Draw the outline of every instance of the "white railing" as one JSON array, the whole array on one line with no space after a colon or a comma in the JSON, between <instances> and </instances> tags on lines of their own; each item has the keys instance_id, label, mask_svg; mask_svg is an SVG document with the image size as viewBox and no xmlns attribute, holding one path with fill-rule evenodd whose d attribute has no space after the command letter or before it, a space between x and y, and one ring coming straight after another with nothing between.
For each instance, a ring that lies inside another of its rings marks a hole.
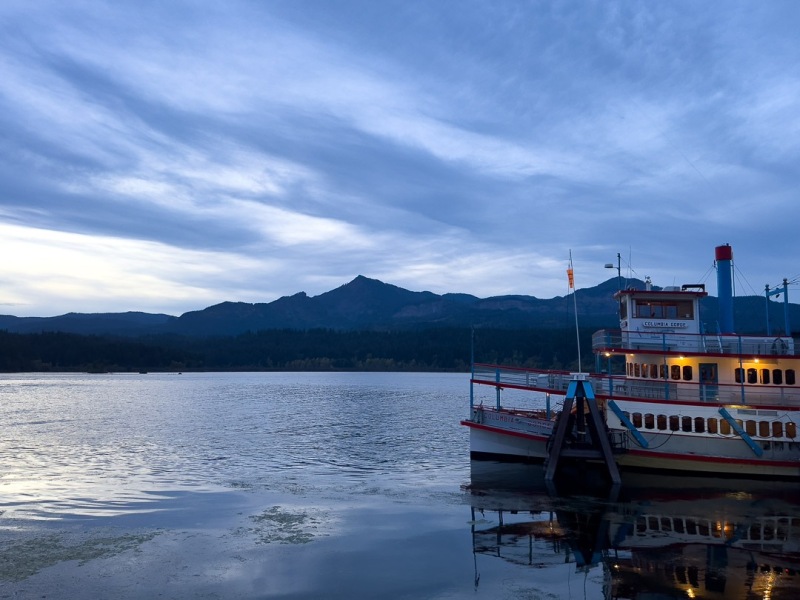
<instances>
[{"instance_id":1,"label":"white railing","mask_svg":"<svg viewBox=\"0 0 800 600\"><path fill-rule=\"evenodd\" d=\"M695 334L664 332L634 331L621 331L599 330L592 335L593 352L635 350L660 351L671 353L689 352L694 353L725 354L745 354L751 356L800 356L797 352L798 346L793 338L788 336L750 336L730 334Z\"/></svg>"},{"instance_id":2,"label":"white railing","mask_svg":"<svg viewBox=\"0 0 800 600\"><path fill-rule=\"evenodd\" d=\"M661 380L648 381L629 378L622 375L588 374L589 379L597 396L603 398L643 399L663 401L690 402L701 402L731 404L789 406L800 406L800 385L792 386L728 384L702 384L694 382L677 382ZM472 381L477 384L543 392L564 395L574 374L564 371L529 369L486 364L475 364Z\"/></svg>"}]
</instances>

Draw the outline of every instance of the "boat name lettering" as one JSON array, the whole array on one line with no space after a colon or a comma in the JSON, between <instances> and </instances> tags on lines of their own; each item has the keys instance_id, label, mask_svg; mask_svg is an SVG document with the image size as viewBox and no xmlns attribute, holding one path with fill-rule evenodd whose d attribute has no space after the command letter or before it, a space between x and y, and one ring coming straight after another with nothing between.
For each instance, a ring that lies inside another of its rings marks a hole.
<instances>
[{"instance_id":1,"label":"boat name lettering","mask_svg":"<svg viewBox=\"0 0 800 600\"><path fill-rule=\"evenodd\" d=\"M497 421L513 423L518 423L519 421L518 417L513 417L501 415L492 415L492 418Z\"/></svg>"},{"instance_id":2,"label":"boat name lettering","mask_svg":"<svg viewBox=\"0 0 800 600\"><path fill-rule=\"evenodd\" d=\"M678 321L657 321L649 320L643 322L643 327L662 328L685 328L689 326L686 322Z\"/></svg>"}]
</instances>

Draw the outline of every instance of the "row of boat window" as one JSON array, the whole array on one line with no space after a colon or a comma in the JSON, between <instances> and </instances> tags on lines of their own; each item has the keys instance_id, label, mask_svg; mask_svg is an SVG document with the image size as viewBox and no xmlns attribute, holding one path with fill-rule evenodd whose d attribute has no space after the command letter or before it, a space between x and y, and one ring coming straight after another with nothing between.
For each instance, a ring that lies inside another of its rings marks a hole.
<instances>
[{"instance_id":1,"label":"row of boat window","mask_svg":"<svg viewBox=\"0 0 800 600\"><path fill-rule=\"evenodd\" d=\"M730 435L734 433L730 423L724 419L660 414L656 415L648 413L644 414L638 413L625 413L626 416L637 429L668 431L676 431ZM765 438L787 438L794 439L797 435L797 425L792 422L744 420L735 419L736 423L750 436Z\"/></svg>"},{"instance_id":2,"label":"row of boat window","mask_svg":"<svg viewBox=\"0 0 800 600\"><path fill-rule=\"evenodd\" d=\"M634 316L640 318L673 319L683 319L690 320L694 318L694 310L692 301L658 301L639 299L634 302ZM627 303L624 301L620 301L620 318L623 319L627 318Z\"/></svg>"},{"instance_id":3,"label":"row of boat window","mask_svg":"<svg viewBox=\"0 0 800 600\"><path fill-rule=\"evenodd\" d=\"M790 536L789 532L800 524L800 519L789 517L779 517L753 524L748 527L738 523L714 521L688 518L647 515L637 517L636 528L636 534L647 534L659 531L718 538L731 539L735 536L739 539L755 541L786 541Z\"/></svg>"},{"instance_id":4,"label":"row of boat window","mask_svg":"<svg viewBox=\"0 0 800 600\"><path fill-rule=\"evenodd\" d=\"M741 383L745 382L749 384L759 383L766 384L782 385L785 377L785 381L787 385L795 385L796 380L794 369L775 369L763 368L759 369L753 368L735 368L735 379L736 383Z\"/></svg>"},{"instance_id":5,"label":"row of boat window","mask_svg":"<svg viewBox=\"0 0 800 600\"><path fill-rule=\"evenodd\" d=\"M671 365L647 363L627 363L627 376L666 380L667 379L675 380L692 381L694 376L694 370L692 365ZM763 368L751 368L735 368L735 383L785 385L796 385L796 373L795 369ZM701 382L711 383L717 381L713 366L706 366L701 369Z\"/></svg>"}]
</instances>

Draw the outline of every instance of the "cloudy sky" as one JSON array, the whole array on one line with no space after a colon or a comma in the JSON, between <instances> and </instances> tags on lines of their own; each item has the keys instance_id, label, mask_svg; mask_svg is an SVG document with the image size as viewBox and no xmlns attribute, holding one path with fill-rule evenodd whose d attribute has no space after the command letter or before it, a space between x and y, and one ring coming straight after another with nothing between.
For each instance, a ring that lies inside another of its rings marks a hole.
<instances>
[{"instance_id":1,"label":"cloudy sky","mask_svg":"<svg viewBox=\"0 0 800 600\"><path fill-rule=\"evenodd\" d=\"M416 291L471 293L482 297L512 293L551 297L567 293L566 269L571 251L579 289L617 275L603 265L621 258L622 275L651 276L657 285L705 282L714 294L713 248L727 242L733 246L740 293L756 293L800 272L800 2L654 1L285 0L207 2L3 0L0 14L0 314L47 316L68 312L141 311L179 314L224 301L266 302L301 291L315 296L364 275Z\"/></svg>"}]
</instances>

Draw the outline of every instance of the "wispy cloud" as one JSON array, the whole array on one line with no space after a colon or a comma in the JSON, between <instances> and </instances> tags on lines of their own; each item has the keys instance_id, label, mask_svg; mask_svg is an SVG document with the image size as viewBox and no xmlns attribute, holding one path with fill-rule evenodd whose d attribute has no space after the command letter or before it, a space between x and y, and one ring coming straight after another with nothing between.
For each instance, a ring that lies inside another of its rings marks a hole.
<instances>
[{"instance_id":1,"label":"wispy cloud","mask_svg":"<svg viewBox=\"0 0 800 600\"><path fill-rule=\"evenodd\" d=\"M178 313L223 300L267 301L302 290L320 294L361 273L413 289L488 295L523 293L546 297L563 294L563 268L571 248L585 286L610 276L601 266L619 253L655 279L693 281L706 270L713 245L729 242L771 281L792 270L800 126L797 75L800 45L791 24L799 13L794 4L573 2L487 6L480 3L364 2L300 3L112 3L8 2L0 6L0 153L0 225L5 255L16 257L6 269L0 302L18 307L14 314L54 314L71 310L148 310ZM780 239L780 256L768 259L764 252L779 247L764 240Z\"/></svg>"}]
</instances>

